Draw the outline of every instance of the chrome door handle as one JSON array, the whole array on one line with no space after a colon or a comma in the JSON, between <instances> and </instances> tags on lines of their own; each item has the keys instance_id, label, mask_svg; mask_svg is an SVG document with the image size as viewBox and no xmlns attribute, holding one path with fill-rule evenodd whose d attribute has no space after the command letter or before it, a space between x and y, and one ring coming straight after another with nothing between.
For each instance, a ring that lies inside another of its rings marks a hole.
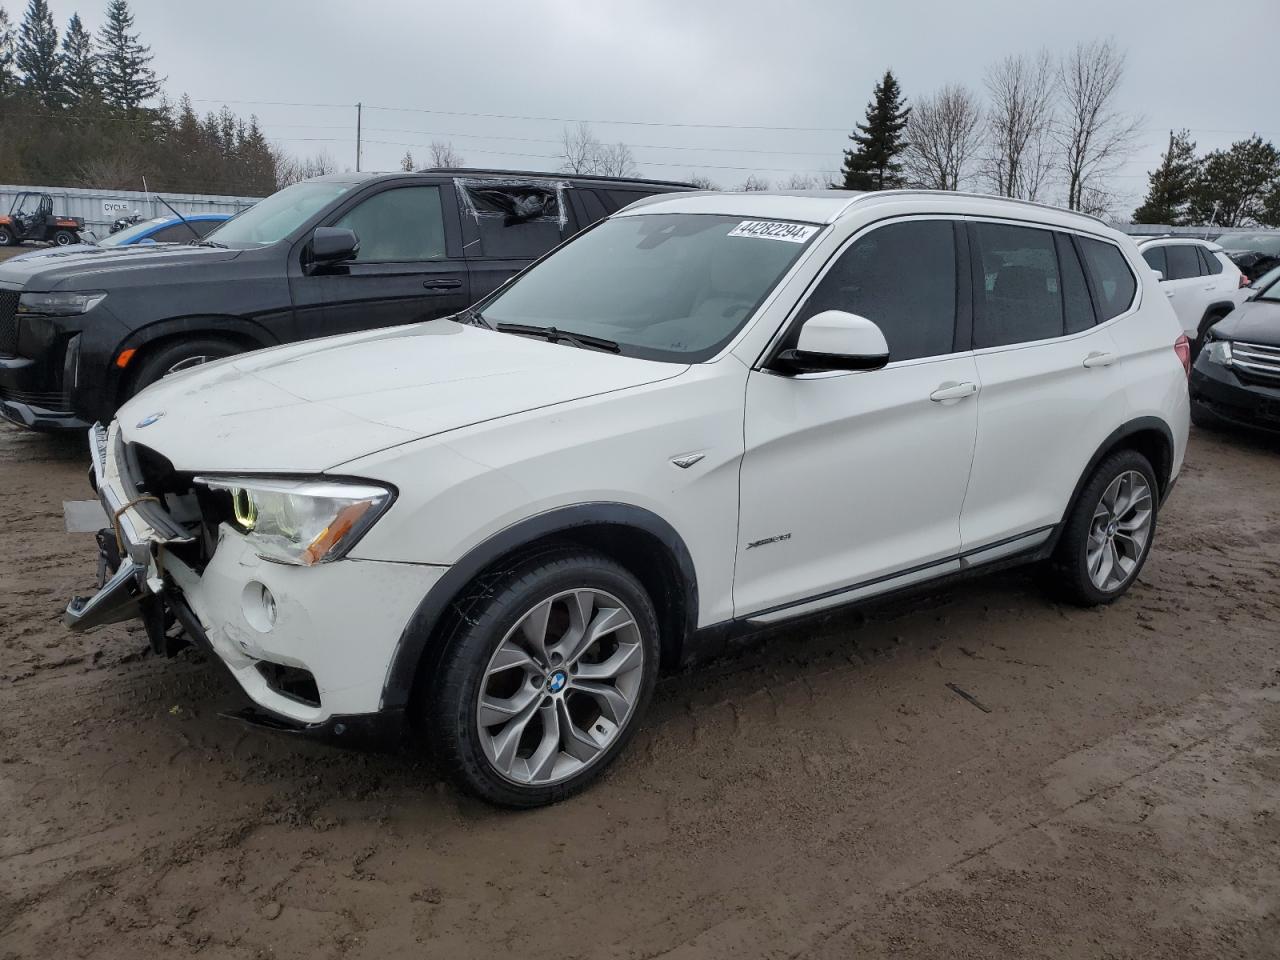
<instances>
[{"instance_id":1,"label":"chrome door handle","mask_svg":"<svg viewBox=\"0 0 1280 960\"><path fill-rule=\"evenodd\" d=\"M931 401L940 403L959 400L973 395L978 392L978 385L973 382L959 382L949 381L942 384L929 395Z\"/></svg>"},{"instance_id":2,"label":"chrome door handle","mask_svg":"<svg viewBox=\"0 0 1280 960\"><path fill-rule=\"evenodd\" d=\"M1095 351L1089 353L1083 361L1083 366L1087 368L1106 367L1115 363L1118 358L1114 353Z\"/></svg>"}]
</instances>

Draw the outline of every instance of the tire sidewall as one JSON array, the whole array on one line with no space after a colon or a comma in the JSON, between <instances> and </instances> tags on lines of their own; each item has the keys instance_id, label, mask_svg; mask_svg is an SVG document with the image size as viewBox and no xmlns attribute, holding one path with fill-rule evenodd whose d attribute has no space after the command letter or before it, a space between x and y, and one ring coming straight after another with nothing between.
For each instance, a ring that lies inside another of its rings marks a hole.
<instances>
[{"instance_id":1,"label":"tire sidewall","mask_svg":"<svg viewBox=\"0 0 1280 960\"><path fill-rule=\"evenodd\" d=\"M602 556L577 551L536 560L515 571L489 597L472 606L450 638L427 707L428 728L439 736L438 751L462 787L486 800L509 807L534 807L566 798L601 776L628 744L643 719L656 682L660 652L658 625L652 602L636 578L619 565ZM480 688L493 653L514 626L537 603L574 588L596 589L616 597L629 607L640 629L645 656L641 686L628 722L612 744L590 766L569 779L552 785L531 787L512 783L494 770L484 752L476 722Z\"/></svg>"},{"instance_id":2,"label":"tire sidewall","mask_svg":"<svg viewBox=\"0 0 1280 960\"><path fill-rule=\"evenodd\" d=\"M54 243L58 246L70 246L77 242L74 234L69 231L64 230L60 230L54 233Z\"/></svg>"},{"instance_id":3,"label":"tire sidewall","mask_svg":"<svg viewBox=\"0 0 1280 960\"><path fill-rule=\"evenodd\" d=\"M1063 559L1069 567L1069 572L1086 603L1095 605L1112 603L1129 590L1140 575L1153 545L1159 522L1159 487L1151 463L1137 451L1125 450L1109 457L1099 466L1082 492L1070 521L1070 528L1064 538L1067 554ZM1130 470L1140 472L1148 484L1152 497L1152 520L1149 535L1133 572L1123 585L1112 591L1103 591L1096 586L1089 575L1087 553L1088 535L1094 513L1106 489L1117 476Z\"/></svg>"},{"instance_id":4,"label":"tire sidewall","mask_svg":"<svg viewBox=\"0 0 1280 960\"><path fill-rule=\"evenodd\" d=\"M9 247L16 244L16 235L7 227L0 227L0 247Z\"/></svg>"},{"instance_id":5,"label":"tire sidewall","mask_svg":"<svg viewBox=\"0 0 1280 960\"><path fill-rule=\"evenodd\" d=\"M129 398L164 378L168 370L182 359L200 355L214 355L211 359L222 359L239 352L235 345L226 341L202 338L196 340L184 341L162 346L146 357L133 375L128 394Z\"/></svg>"}]
</instances>

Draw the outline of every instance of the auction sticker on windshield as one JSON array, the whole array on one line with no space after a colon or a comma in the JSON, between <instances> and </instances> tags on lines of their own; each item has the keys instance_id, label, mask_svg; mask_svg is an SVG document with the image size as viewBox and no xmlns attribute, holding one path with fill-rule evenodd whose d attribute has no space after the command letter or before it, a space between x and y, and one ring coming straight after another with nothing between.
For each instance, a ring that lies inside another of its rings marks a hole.
<instances>
[{"instance_id":1,"label":"auction sticker on windshield","mask_svg":"<svg viewBox=\"0 0 1280 960\"><path fill-rule=\"evenodd\" d=\"M744 220L728 233L728 237L751 237L797 243L805 243L818 231L819 227L812 225L771 221Z\"/></svg>"}]
</instances>

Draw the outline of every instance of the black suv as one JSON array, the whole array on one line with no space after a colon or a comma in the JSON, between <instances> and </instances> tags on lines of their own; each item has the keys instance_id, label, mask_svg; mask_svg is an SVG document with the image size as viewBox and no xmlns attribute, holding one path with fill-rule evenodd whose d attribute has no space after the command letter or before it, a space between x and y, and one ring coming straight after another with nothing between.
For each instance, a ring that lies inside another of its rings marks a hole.
<instances>
[{"instance_id":1,"label":"black suv","mask_svg":"<svg viewBox=\"0 0 1280 960\"><path fill-rule=\"evenodd\" d=\"M168 373L233 354L282 343L437 318L459 312L571 235L634 201L656 193L695 189L686 183L459 169L433 169L417 173L332 175L295 184L263 200L193 245L102 248L0 264L0 417L33 429L73 429L108 420L126 398Z\"/></svg>"}]
</instances>

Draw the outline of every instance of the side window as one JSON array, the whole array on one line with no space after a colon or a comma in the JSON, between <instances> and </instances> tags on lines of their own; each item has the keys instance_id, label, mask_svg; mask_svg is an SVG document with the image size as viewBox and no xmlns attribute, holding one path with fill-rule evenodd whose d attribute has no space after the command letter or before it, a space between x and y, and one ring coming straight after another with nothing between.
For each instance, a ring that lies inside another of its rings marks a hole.
<instances>
[{"instance_id":1,"label":"side window","mask_svg":"<svg viewBox=\"0 0 1280 960\"><path fill-rule=\"evenodd\" d=\"M608 190L604 191L615 211L624 208L634 202L651 195L645 192L632 190Z\"/></svg>"},{"instance_id":2,"label":"side window","mask_svg":"<svg viewBox=\"0 0 1280 960\"><path fill-rule=\"evenodd\" d=\"M1108 320L1126 311L1133 302L1137 288L1137 282L1121 250L1112 243L1079 236L1078 241L1084 255L1085 265L1092 280L1100 322Z\"/></svg>"},{"instance_id":3,"label":"side window","mask_svg":"<svg viewBox=\"0 0 1280 960\"><path fill-rule=\"evenodd\" d=\"M990 223L975 223L972 230L976 241L975 259L981 270L981 282L975 291L974 348L991 347L1060 337L1064 330L1062 287L1053 233L1045 229Z\"/></svg>"},{"instance_id":4,"label":"side window","mask_svg":"<svg viewBox=\"0 0 1280 960\"><path fill-rule=\"evenodd\" d=\"M1165 247L1159 246L1146 248L1141 252L1144 259L1152 269L1159 271L1163 279L1168 279L1168 269L1166 261Z\"/></svg>"},{"instance_id":5,"label":"side window","mask_svg":"<svg viewBox=\"0 0 1280 960\"><path fill-rule=\"evenodd\" d=\"M439 186L408 186L387 190L366 199L333 225L354 230L360 241L360 248L356 258L357 262L406 262L442 259L446 256L444 227Z\"/></svg>"},{"instance_id":6,"label":"side window","mask_svg":"<svg viewBox=\"0 0 1280 960\"><path fill-rule=\"evenodd\" d=\"M1167 279L1178 280L1198 277L1201 273L1201 265L1194 245L1182 243L1166 245L1165 249L1168 268Z\"/></svg>"},{"instance_id":7,"label":"side window","mask_svg":"<svg viewBox=\"0 0 1280 960\"><path fill-rule=\"evenodd\" d=\"M956 252L953 222L920 220L888 224L866 234L840 255L807 301L801 315L805 319L826 310L840 310L860 315L875 322L884 333L890 350L890 362L953 353L956 321Z\"/></svg>"},{"instance_id":8,"label":"side window","mask_svg":"<svg viewBox=\"0 0 1280 960\"><path fill-rule=\"evenodd\" d=\"M1223 265L1216 254L1206 248L1197 246L1198 251L1200 256L1204 275L1216 275L1223 272Z\"/></svg>"},{"instance_id":9,"label":"side window","mask_svg":"<svg viewBox=\"0 0 1280 960\"><path fill-rule=\"evenodd\" d=\"M151 234L150 239L157 243L186 243L196 238L187 226L181 223L177 223L162 228ZM199 232L202 224L191 224Z\"/></svg>"},{"instance_id":10,"label":"side window","mask_svg":"<svg viewBox=\"0 0 1280 960\"><path fill-rule=\"evenodd\" d=\"M1066 334L1077 333L1095 325L1096 319L1084 272L1071 239L1066 234L1055 234L1058 255L1063 297Z\"/></svg>"},{"instance_id":11,"label":"side window","mask_svg":"<svg viewBox=\"0 0 1280 960\"><path fill-rule=\"evenodd\" d=\"M477 225L480 239L478 256L498 258L535 259L560 242L568 225L568 211L564 208L563 191L555 183L532 181L510 182L475 180L458 180L459 194L466 216L471 217Z\"/></svg>"}]
</instances>

